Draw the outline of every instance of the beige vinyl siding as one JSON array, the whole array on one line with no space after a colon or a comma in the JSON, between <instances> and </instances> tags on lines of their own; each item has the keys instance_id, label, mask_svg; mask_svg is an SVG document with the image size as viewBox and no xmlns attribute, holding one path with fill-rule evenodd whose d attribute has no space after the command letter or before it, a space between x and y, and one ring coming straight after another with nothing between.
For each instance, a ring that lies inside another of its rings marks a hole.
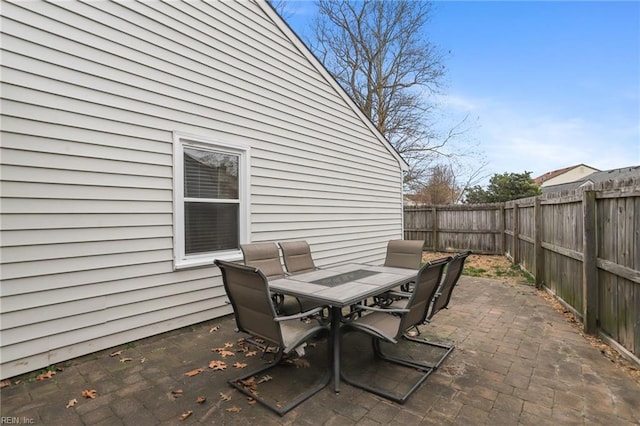
<instances>
[{"instance_id":1,"label":"beige vinyl siding","mask_svg":"<svg viewBox=\"0 0 640 426\"><path fill-rule=\"evenodd\" d=\"M216 267L173 270L173 132L181 132L229 144L240 143L251 147L251 240L259 241L307 238L319 265L349 261L382 262L386 240L402 237L401 165L395 157L353 107L302 50L302 44L289 38L288 29L271 21L273 12L253 2L2 2L2 123L1 172L2 219L0 308L1 378L38 369L77 356L230 313Z\"/></svg>"}]
</instances>

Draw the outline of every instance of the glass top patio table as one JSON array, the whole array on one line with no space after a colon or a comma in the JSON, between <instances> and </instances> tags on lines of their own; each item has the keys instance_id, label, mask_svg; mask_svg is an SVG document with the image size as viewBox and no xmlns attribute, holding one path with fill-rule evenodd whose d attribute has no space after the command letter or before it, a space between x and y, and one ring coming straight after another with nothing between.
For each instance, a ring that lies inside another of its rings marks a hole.
<instances>
[{"instance_id":1,"label":"glass top patio table","mask_svg":"<svg viewBox=\"0 0 640 426\"><path fill-rule=\"evenodd\" d=\"M338 266L329 267L269 281L270 290L280 293L312 300L331 307L331 317L330 340L332 355L334 391L339 393L340 371L340 355L341 337L340 328L342 312L342 308L353 305L410 281L416 277L417 270L360 264L346 264Z\"/></svg>"}]
</instances>

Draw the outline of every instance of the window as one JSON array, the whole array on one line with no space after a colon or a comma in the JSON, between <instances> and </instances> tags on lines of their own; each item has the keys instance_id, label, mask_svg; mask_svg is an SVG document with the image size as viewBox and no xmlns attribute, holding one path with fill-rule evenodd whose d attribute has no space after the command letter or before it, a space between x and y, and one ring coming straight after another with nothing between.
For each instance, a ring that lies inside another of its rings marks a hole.
<instances>
[{"instance_id":1,"label":"window","mask_svg":"<svg viewBox=\"0 0 640 426\"><path fill-rule=\"evenodd\" d=\"M211 264L214 258L232 259L241 257L239 245L248 239L249 220L248 199L248 182L249 148L244 146L225 144L176 133L174 139L174 254L176 268Z\"/></svg>"}]
</instances>

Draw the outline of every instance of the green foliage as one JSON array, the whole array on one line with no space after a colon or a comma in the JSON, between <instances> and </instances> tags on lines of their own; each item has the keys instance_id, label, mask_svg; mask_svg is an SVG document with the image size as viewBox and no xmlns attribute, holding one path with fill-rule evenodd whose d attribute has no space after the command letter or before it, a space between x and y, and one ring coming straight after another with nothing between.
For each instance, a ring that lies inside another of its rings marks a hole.
<instances>
[{"instance_id":1,"label":"green foliage","mask_svg":"<svg viewBox=\"0 0 640 426\"><path fill-rule=\"evenodd\" d=\"M477 185L468 189L465 195L465 203L470 204L476 204L502 202L539 195L541 194L541 190L535 183L531 177L531 172L526 171L523 173L512 173L494 174L490 181L489 185L484 189Z\"/></svg>"},{"instance_id":2,"label":"green foliage","mask_svg":"<svg viewBox=\"0 0 640 426\"><path fill-rule=\"evenodd\" d=\"M484 277L488 271L486 269L474 267L472 266L465 266L462 273L464 275L474 277Z\"/></svg>"}]
</instances>

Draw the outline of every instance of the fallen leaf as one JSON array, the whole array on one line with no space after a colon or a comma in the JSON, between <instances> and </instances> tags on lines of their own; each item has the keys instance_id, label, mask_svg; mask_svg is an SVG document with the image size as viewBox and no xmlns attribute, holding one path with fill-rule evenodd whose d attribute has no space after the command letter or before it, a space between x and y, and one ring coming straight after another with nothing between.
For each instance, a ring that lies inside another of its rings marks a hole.
<instances>
[{"instance_id":1,"label":"fallen leaf","mask_svg":"<svg viewBox=\"0 0 640 426\"><path fill-rule=\"evenodd\" d=\"M225 348L232 348L234 346L233 343L227 342L224 345Z\"/></svg>"},{"instance_id":2,"label":"fallen leaf","mask_svg":"<svg viewBox=\"0 0 640 426\"><path fill-rule=\"evenodd\" d=\"M257 400L251 397L247 397L247 400L248 404L253 405L257 403Z\"/></svg>"},{"instance_id":3,"label":"fallen leaf","mask_svg":"<svg viewBox=\"0 0 640 426\"><path fill-rule=\"evenodd\" d=\"M221 350L219 353L223 358L229 356L235 356L235 353L231 351L225 350Z\"/></svg>"},{"instance_id":4,"label":"fallen leaf","mask_svg":"<svg viewBox=\"0 0 640 426\"><path fill-rule=\"evenodd\" d=\"M183 391L182 389L178 389L178 390L171 391L172 396L177 399L178 398L179 398L183 395Z\"/></svg>"},{"instance_id":5,"label":"fallen leaf","mask_svg":"<svg viewBox=\"0 0 640 426\"><path fill-rule=\"evenodd\" d=\"M10 386L11 384L10 380L4 380L0 382L0 389Z\"/></svg>"},{"instance_id":6,"label":"fallen leaf","mask_svg":"<svg viewBox=\"0 0 640 426\"><path fill-rule=\"evenodd\" d=\"M241 410L241 408L236 406L232 406L232 407L226 409L226 411L231 412L239 413Z\"/></svg>"},{"instance_id":7,"label":"fallen leaf","mask_svg":"<svg viewBox=\"0 0 640 426\"><path fill-rule=\"evenodd\" d=\"M235 368L241 369L247 367L248 364L244 363L237 362L232 366Z\"/></svg>"},{"instance_id":8,"label":"fallen leaf","mask_svg":"<svg viewBox=\"0 0 640 426\"><path fill-rule=\"evenodd\" d=\"M294 360L293 363L296 367L297 368L310 368L310 364L308 360L300 358L298 358Z\"/></svg>"},{"instance_id":9,"label":"fallen leaf","mask_svg":"<svg viewBox=\"0 0 640 426\"><path fill-rule=\"evenodd\" d=\"M143 357L140 361L142 363L146 362L146 358Z\"/></svg>"},{"instance_id":10,"label":"fallen leaf","mask_svg":"<svg viewBox=\"0 0 640 426\"><path fill-rule=\"evenodd\" d=\"M258 384L263 383L269 381L273 379L271 376L267 375L265 375L257 382Z\"/></svg>"},{"instance_id":11,"label":"fallen leaf","mask_svg":"<svg viewBox=\"0 0 640 426\"><path fill-rule=\"evenodd\" d=\"M245 357L252 357L257 355L257 351L249 351L245 353Z\"/></svg>"},{"instance_id":12,"label":"fallen leaf","mask_svg":"<svg viewBox=\"0 0 640 426\"><path fill-rule=\"evenodd\" d=\"M226 365L225 361L213 360L209 363L209 368L215 370L213 371L220 370L225 370L227 366Z\"/></svg>"},{"instance_id":13,"label":"fallen leaf","mask_svg":"<svg viewBox=\"0 0 640 426\"><path fill-rule=\"evenodd\" d=\"M196 401L198 404L202 404L206 401L206 397L202 396L198 396L196 400Z\"/></svg>"},{"instance_id":14,"label":"fallen leaf","mask_svg":"<svg viewBox=\"0 0 640 426\"><path fill-rule=\"evenodd\" d=\"M204 368L197 368L199 369L192 370L184 374L187 376L191 377L201 373L204 372Z\"/></svg>"},{"instance_id":15,"label":"fallen leaf","mask_svg":"<svg viewBox=\"0 0 640 426\"><path fill-rule=\"evenodd\" d=\"M221 392L220 393L221 400L226 401L232 400L230 394L225 394Z\"/></svg>"},{"instance_id":16,"label":"fallen leaf","mask_svg":"<svg viewBox=\"0 0 640 426\"><path fill-rule=\"evenodd\" d=\"M97 396L97 391L95 390L85 390L82 392L82 396L89 399L95 399Z\"/></svg>"},{"instance_id":17,"label":"fallen leaf","mask_svg":"<svg viewBox=\"0 0 640 426\"><path fill-rule=\"evenodd\" d=\"M185 412L180 416L180 420L183 421L189 417L189 416L194 412L190 410Z\"/></svg>"},{"instance_id":18,"label":"fallen leaf","mask_svg":"<svg viewBox=\"0 0 640 426\"><path fill-rule=\"evenodd\" d=\"M210 327L209 333L212 333L219 330L221 326L217 325L215 326L211 328Z\"/></svg>"},{"instance_id":19,"label":"fallen leaf","mask_svg":"<svg viewBox=\"0 0 640 426\"><path fill-rule=\"evenodd\" d=\"M120 356L122 354L123 350L118 351L114 352L109 355L111 357Z\"/></svg>"},{"instance_id":20,"label":"fallen leaf","mask_svg":"<svg viewBox=\"0 0 640 426\"><path fill-rule=\"evenodd\" d=\"M131 358L121 358L120 361L122 363L128 362L134 360Z\"/></svg>"},{"instance_id":21,"label":"fallen leaf","mask_svg":"<svg viewBox=\"0 0 640 426\"><path fill-rule=\"evenodd\" d=\"M75 406L78 402L76 398L69 400L66 406L66 408L69 408Z\"/></svg>"},{"instance_id":22,"label":"fallen leaf","mask_svg":"<svg viewBox=\"0 0 640 426\"><path fill-rule=\"evenodd\" d=\"M37 380L41 380L40 381L52 378L52 376L56 374L56 372L52 371L48 371L45 373L43 373L37 376Z\"/></svg>"}]
</instances>

